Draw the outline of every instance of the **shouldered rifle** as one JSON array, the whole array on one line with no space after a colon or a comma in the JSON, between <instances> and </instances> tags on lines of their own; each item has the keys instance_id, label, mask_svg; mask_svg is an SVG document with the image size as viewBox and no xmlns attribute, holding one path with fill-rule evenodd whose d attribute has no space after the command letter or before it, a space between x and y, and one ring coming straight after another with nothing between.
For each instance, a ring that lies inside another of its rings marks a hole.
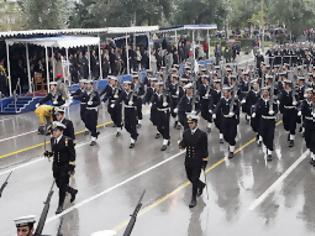
<instances>
[{"instance_id":1,"label":"shouldered rifle","mask_svg":"<svg viewBox=\"0 0 315 236\"><path fill-rule=\"evenodd\" d=\"M0 198L1 198L3 191L7 185L8 183L8 181L10 177L13 172L12 170L7 177L5 181L1 186L0 189Z\"/></svg>"},{"instance_id":2,"label":"shouldered rifle","mask_svg":"<svg viewBox=\"0 0 315 236\"><path fill-rule=\"evenodd\" d=\"M130 214L131 218L124 232L123 236L130 236L134 227L134 226L136 222L137 216L139 212L142 207L142 201L146 191L144 190L142 194L134 211L132 215L131 216Z\"/></svg>"},{"instance_id":3,"label":"shouldered rifle","mask_svg":"<svg viewBox=\"0 0 315 236\"><path fill-rule=\"evenodd\" d=\"M231 103L229 105L229 113L232 114L234 109L234 105L236 98L238 86L238 84L237 80L236 80L234 85L232 89L232 91L233 95L232 93Z\"/></svg>"},{"instance_id":4,"label":"shouldered rifle","mask_svg":"<svg viewBox=\"0 0 315 236\"><path fill-rule=\"evenodd\" d=\"M36 230L34 236L41 236L44 228L48 213L49 212L50 204L51 199L54 192L53 190L55 183L55 181L53 181L53 182L47 197L44 203L44 207L42 211L41 215L38 222Z\"/></svg>"},{"instance_id":5,"label":"shouldered rifle","mask_svg":"<svg viewBox=\"0 0 315 236\"><path fill-rule=\"evenodd\" d=\"M274 112L273 108L274 100L274 96L275 80L275 73L273 76L272 83L270 91L269 107L269 111L270 113Z\"/></svg>"},{"instance_id":6,"label":"shouldered rifle","mask_svg":"<svg viewBox=\"0 0 315 236\"><path fill-rule=\"evenodd\" d=\"M296 84L295 75L291 70L288 75L288 79L292 82L292 97L293 103L294 103L298 102L296 100Z\"/></svg>"}]
</instances>

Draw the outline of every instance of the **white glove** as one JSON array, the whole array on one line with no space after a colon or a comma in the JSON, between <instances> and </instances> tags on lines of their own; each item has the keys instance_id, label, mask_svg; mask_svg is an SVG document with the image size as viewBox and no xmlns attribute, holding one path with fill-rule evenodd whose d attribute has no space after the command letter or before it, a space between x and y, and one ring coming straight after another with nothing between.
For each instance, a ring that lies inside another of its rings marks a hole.
<instances>
[{"instance_id":1,"label":"white glove","mask_svg":"<svg viewBox=\"0 0 315 236\"><path fill-rule=\"evenodd\" d=\"M256 113L254 113L250 116L253 118L257 117L256 116Z\"/></svg>"},{"instance_id":2,"label":"white glove","mask_svg":"<svg viewBox=\"0 0 315 236\"><path fill-rule=\"evenodd\" d=\"M207 111L210 113L211 115L213 112L211 109Z\"/></svg>"},{"instance_id":3,"label":"white glove","mask_svg":"<svg viewBox=\"0 0 315 236\"><path fill-rule=\"evenodd\" d=\"M229 112L228 116L231 117L232 117L236 114L233 112Z\"/></svg>"},{"instance_id":4,"label":"white glove","mask_svg":"<svg viewBox=\"0 0 315 236\"><path fill-rule=\"evenodd\" d=\"M296 114L299 116L303 115L302 114L302 112L300 111Z\"/></svg>"},{"instance_id":5,"label":"white glove","mask_svg":"<svg viewBox=\"0 0 315 236\"><path fill-rule=\"evenodd\" d=\"M53 104L56 105L58 104L58 101L53 101Z\"/></svg>"},{"instance_id":6,"label":"white glove","mask_svg":"<svg viewBox=\"0 0 315 236\"><path fill-rule=\"evenodd\" d=\"M213 114L212 117L214 119L216 119L216 114Z\"/></svg>"},{"instance_id":7,"label":"white glove","mask_svg":"<svg viewBox=\"0 0 315 236\"><path fill-rule=\"evenodd\" d=\"M166 102L164 103L163 104L164 107L168 106L168 103Z\"/></svg>"},{"instance_id":8,"label":"white glove","mask_svg":"<svg viewBox=\"0 0 315 236\"><path fill-rule=\"evenodd\" d=\"M280 105L280 101L278 100L277 99L277 104Z\"/></svg>"},{"instance_id":9,"label":"white glove","mask_svg":"<svg viewBox=\"0 0 315 236\"><path fill-rule=\"evenodd\" d=\"M312 113L313 118L315 118L315 113Z\"/></svg>"},{"instance_id":10,"label":"white glove","mask_svg":"<svg viewBox=\"0 0 315 236\"><path fill-rule=\"evenodd\" d=\"M87 104L88 105L92 105L94 103L92 101L88 101Z\"/></svg>"},{"instance_id":11,"label":"white glove","mask_svg":"<svg viewBox=\"0 0 315 236\"><path fill-rule=\"evenodd\" d=\"M241 102L241 104L245 104L246 102L246 100L244 98Z\"/></svg>"},{"instance_id":12,"label":"white glove","mask_svg":"<svg viewBox=\"0 0 315 236\"><path fill-rule=\"evenodd\" d=\"M205 99L208 99L209 95L207 93L205 96Z\"/></svg>"},{"instance_id":13,"label":"white glove","mask_svg":"<svg viewBox=\"0 0 315 236\"><path fill-rule=\"evenodd\" d=\"M268 113L270 116L274 115L276 113L272 110L271 109Z\"/></svg>"},{"instance_id":14,"label":"white glove","mask_svg":"<svg viewBox=\"0 0 315 236\"><path fill-rule=\"evenodd\" d=\"M110 107L113 108L115 107L115 104L111 104Z\"/></svg>"},{"instance_id":15,"label":"white glove","mask_svg":"<svg viewBox=\"0 0 315 236\"><path fill-rule=\"evenodd\" d=\"M292 105L295 106L297 105L297 101L293 101Z\"/></svg>"},{"instance_id":16,"label":"white glove","mask_svg":"<svg viewBox=\"0 0 315 236\"><path fill-rule=\"evenodd\" d=\"M133 102L131 101L130 100L128 104L131 106L133 105Z\"/></svg>"},{"instance_id":17,"label":"white glove","mask_svg":"<svg viewBox=\"0 0 315 236\"><path fill-rule=\"evenodd\" d=\"M175 108L174 111L174 113L178 113L178 108Z\"/></svg>"},{"instance_id":18,"label":"white glove","mask_svg":"<svg viewBox=\"0 0 315 236\"><path fill-rule=\"evenodd\" d=\"M151 108L152 107L152 103L149 103L149 107Z\"/></svg>"},{"instance_id":19,"label":"white glove","mask_svg":"<svg viewBox=\"0 0 315 236\"><path fill-rule=\"evenodd\" d=\"M41 105L38 103L34 106L37 108Z\"/></svg>"}]
</instances>

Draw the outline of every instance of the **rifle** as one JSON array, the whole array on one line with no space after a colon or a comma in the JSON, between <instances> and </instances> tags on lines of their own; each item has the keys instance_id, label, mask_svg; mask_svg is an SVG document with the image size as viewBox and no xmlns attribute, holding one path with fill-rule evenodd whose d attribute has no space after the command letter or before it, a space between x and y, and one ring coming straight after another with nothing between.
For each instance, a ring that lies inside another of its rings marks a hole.
<instances>
[{"instance_id":1,"label":"rifle","mask_svg":"<svg viewBox=\"0 0 315 236\"><path fill-rule=\"evenodd\" d=\"M273 75L273 78L271 88L270 94L269 105L269 112L273 112L274 110L273 111L274 97L274 87L275 79L275 75Z\"/></svg>"},{"instance_id":2,"label":"rifle","mask_svg":"<svg viewBox=\"0 0 315 236\"><path fill-rule=\"evenodd\" d=\"M55 181L53 181L52 185L49 192L45 202L44 203L44 207L43 209L40 217L37 226L34 236L41 236L42 234L43 229L45 225L45 224L48 214L50 206L50 202L53 194L54 193L53 189L55 184Z\"/></svg>"},{"instance_id":3,"label":"rifle","mask_svg":"<svg viewBox=\"0 0 315 236\"><path fill-rule=\"evenodd\" d=\"M236 98L238 86L238 84L237 79L233 87L233 92L232 90L233 94L232 96L231 103L229 105L229 114L232 114L234 109L234 105Z\"/></svg>"},{"instance_id":4,"label":"rifle","mask_svg":"<svg viewBox=\"0 0 315 236\"><path fill-rule=\"evenodd\" d=\"M139 212L142 207L142 201L146 191L144 190L142 194L134 211L132 215L131 216L130 214L131 218L124 232L123 236L130 236L134 227L136 222L137 216Z\"/></svg>"},{"instance_id":5,"label":"rifle","mask_svg":"<svg viewBox=\"0 0 315 236\"><path fill-rule=\"evenodd\" d=\"M293 103L294 103L298 102L296 100L296 86L295 75L291 72L293 71L289 72L288 78L292 83L292 97Z\"/></svg>"},{"instance_id":6,"label":"rifle","mask_svg":"<svg viewBox=\"0 0 315 236\"><path fill-rule=\"evenodd\" d=\"M12 170L7 177L5 181L1 186L0 189L0 198L1 198L3 191L7 185L8 183L8 181L10 177L13 172Z\"/></svg>"}]
</instances>

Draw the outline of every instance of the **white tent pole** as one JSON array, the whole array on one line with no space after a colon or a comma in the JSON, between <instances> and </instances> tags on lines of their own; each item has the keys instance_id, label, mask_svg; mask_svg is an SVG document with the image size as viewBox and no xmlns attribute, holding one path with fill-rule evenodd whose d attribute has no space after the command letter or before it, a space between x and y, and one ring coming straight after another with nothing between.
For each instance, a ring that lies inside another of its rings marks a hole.
<instances>
[{"instance_id":1,"label":"white tent pole","mask_svg":"<svg viewBox=\"0 0 315 236\"><path fill-rule=\"evenodd\" d=\"M208 58L209 60L211 55L210 54L211 51L210 48L211 39L210 38L210 30L207 30L207 34L208 46Z\"/></svg>"},{"instance_id":2,"label":"white tent pole","mask_svg":"<svg viewBox=\"0 0 315 236\"><path fill-rule=\"evenodd\" d=\"M52 53L51 60L52 60L53 74L53 78L55 79L56 78L56 74L54 73L56 73L55 68L56 70L55 63L55 59L53 47L51 47Z\"/></svg>"},{"instance_id":3,"label":"white tent pole","mask_svg":"<svg viewBox=\"0 0 315 236\"><path fill-rule=\"evenodd\" d=\"M66 55L67 69L67 73L69 85L70 86L72 81L71 80L70 69L69 54L69 50L70 49L66 48Z\"/></svg>"},{"instance_id":4,"label":"white tent pole","mask_svg":"<svg viewBox=\"0 0 315 236\"><path fill-rule=\"evenodd\" d=\"M148 43L148 47L149 61L149 69L151 69L151 63L152 59L151 52L151 48L150 41L151 41L150 37L150 33L148 31L147 35Z\"/></svg>"},{"instance_id":5,"label":"white tent pole","mask_svg":"<svg viewBox=\"0 0 315 236\"><path fill-rule=\"evenodd\" d=\"M50 92L50 88L49 84L50 84L49 72L49 68L48 55L48 50L47 46L45 46L45 50L46 66L46 70L47 86L47 91Z\"/></svg>"},{"instance_id":6,"label":"white tent pole","mask_svg":"<svg viewBox=\"0 0 315 236\"><path fill-rule=\"evenodd\" d=\"M193 29L192 31L192 44L193 56L194 62L196 60L195 49L195 33Z\"/></svg>"},{"instance_id":7,"label":"white tent pole","mask_svg":"<svg viewBox=\"0 0 315 236\"><path fill-rule=\"evenodd\" d=\"M98 49L99 51L99 68L100 74L99 78L102 79L103 79L103 73L102 66L102 62L101 47L101 42L99 41Z\"/></svg>"},{"instance_id":8,"label":"white tent pole","mask_svg":"<svg viewBox=\"0 0 315 236\"><path fill-rule=\"evenodd\" d=\"M29 48L27 43L25 44L26 48L26 52L27 68L28 79L29 87L29 93L32 93L32 86L31 71L30 67L29 52Z\"/></svg>"},{"instance_id":9,"label":"white tent pole","mask_svg":"<svg viewBox=\"0 0 315 236\"><path fill-rule=\"evenodd\" d=\"M127 68L127 74L130 74L129 58L129 54L128 43L128 36L126 32L125 44L126 42L126 54Z\"/></svg>"},{"instance_id":10,"label":"white tent pole","mask_svg":"<svg viewBox=\"0 0 315 236\"><path fill-rule=\"evenodd\" d=\"M9 45L6 41L6 46L7 62L7 67L9 87L9 95L12 96L12 86L11 75L10 60L10 56Z\"/></svg>"},{"instance_id":11,"label":"white tent pole","mask_svg":"<svg viewBox=\"0 0 315 236\"><path fill-rule=\"evenodd\" d=\"M89 78L91 78L91 62L90 58L91 60L90 53L90 46L87 46L88 52L88 62L89 74Z\"/></svg>"}]
</instances>

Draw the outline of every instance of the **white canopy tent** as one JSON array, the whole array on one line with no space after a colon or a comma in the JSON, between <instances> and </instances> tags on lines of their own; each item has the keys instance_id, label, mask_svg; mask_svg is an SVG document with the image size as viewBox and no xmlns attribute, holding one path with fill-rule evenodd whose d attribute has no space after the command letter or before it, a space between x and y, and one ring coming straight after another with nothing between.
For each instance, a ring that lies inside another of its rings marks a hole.
<instances>
[{"instance_id":1,"label":"white canopy tent","mask_svg":"<svg viewBox=\"0 0 315 236\"><path fill-rule=\"evenodd\" d=\"M183 25L171 27L163 28L160 29L159 32L162 33L174 32L175 34L175 38L176 46L178 41L177 38L177 32L180 31L186 31L184 30L192 31L192 44L194 61L196 59L195 50L195 31L202 30L206 30L207 32L207 39L209 47L208 54L208 58L210 58L210 31L213 30L217 30L217 25L215 24L200 24L196 25Z\"/></svg>"},{"instance_id":2,"label":"white canopy tent","mask_svg":"<svg viewBox=\"0 0 315 236\"><path fill-rule=\"evenodd\" d=\"M48 48L51 48L53 51L53 48L64 48L66 51L66 60L67 64L69 65L69 58L68 52L69 48L88 47L89 52L89 46L98 45L99 49L100 67L100 75L102 78L102 69L100 43L100 37L64 36L59 36L57 37L45 37L39 38L17 39L8 39L4 41L6 42L7 58L8 72L10 96L12 95L11 73L10 66L10 58L9 47L15 44L24 44L26 47L27 67L29 88L29 92L32 93L32 86L30 66L29 55L29 51L28 46L29 44L39 46L45 48L46 66L46 75L48 90L49 92L49 84L50 80L49 75L48 52ZM91 69L90 66L90 57L88 57L89 61L89 74ZM69 76L69 67L68 65L68 74Z\"/></svg>"}]
</instances>

